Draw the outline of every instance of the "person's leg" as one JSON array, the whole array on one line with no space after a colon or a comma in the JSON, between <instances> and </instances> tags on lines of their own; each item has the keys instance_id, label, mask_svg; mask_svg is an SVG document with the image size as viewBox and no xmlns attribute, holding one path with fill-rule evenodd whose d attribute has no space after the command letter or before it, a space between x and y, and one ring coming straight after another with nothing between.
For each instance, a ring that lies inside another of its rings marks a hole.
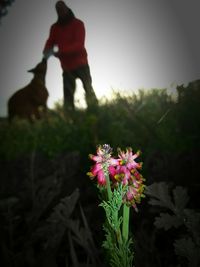
<instances>
[{"instance_id":1,"label":"person's leg","mask_svg":"<svg viewBox=\"0 0 200 267\"><path fill-rule=\"evenodd\" d=\"M75 108L74 103L74 96L76 85L76 77L72 74L74 73L63 71L63 86L64 100L64 104L65 108L73 110Z\"/></svg>"},{"instance_id":2,"label":"person's leg","mask_svg":"<svg viewBox=\"0 0 200 267\"><path fill-rule=\"evenodd\" d=\"M90 72L90 69L88 65L81 67L76 70L75 72L77 77L82 81L83 87L85 91L86 102L88 107L88 108L93 107L98 105L98 101L93 88L92 85L92 80Z\"/></svg>"}]
</instances>

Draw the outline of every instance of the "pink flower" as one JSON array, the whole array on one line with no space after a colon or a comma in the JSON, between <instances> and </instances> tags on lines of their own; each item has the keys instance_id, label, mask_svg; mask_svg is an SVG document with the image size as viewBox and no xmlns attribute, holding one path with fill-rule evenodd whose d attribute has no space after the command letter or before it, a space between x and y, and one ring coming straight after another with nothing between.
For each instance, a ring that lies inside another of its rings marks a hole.
<instances>
[{"instance_id":1,"label":"pink flower","mask_svg":"<svg viewBox=\"0 0 200 267\"><path fill-rule=\"evenodd\" d=\"M112 151L109 145L104 145L102 146L98 146L97 151L97 155L94 155L90 154L89 157L94 161L98 163L104 164L108 164L110 166L114 166L118 165L119 162L118 159L115 159L111 157L111 151Z\"/></svg>"},{"instance_id":2,"label":"pink flower","mask_svg":"<svg viewBox=\"0 0 200 267\"><path fill-rule=\"evenodd\" d=\"M101 169L97 172L97 176L98 184L102 186L105 185L106 185L106 179L103 169Z\"/></svg>"},{"instance_id":3,"label":"pink flower","mask_svg":"<svg viewBox=\"0 0 200 267\"><path fill-rule=\"evenodd\" d=\"M124 204L125 202L128 206L132 206L137 212L137 208L136 204L141 202L141 198L144 197L144 192L145 186L143 183L145 180L141 174L136 170L131 176L130 180L129 178L128 190L124 197Z\"/></svg>"},{"instance_id":4,"label":"pink flower","mask_svg":"<svg viewBox=\"0 0 200 267\"><path fill-rule=\"evenodd\" d=\"M126 195L126 200L131 202L137 194L137 189L133 187L129 187L129 188Z\"/></svg>"},{"instance_id":5,"label":"pink flower","mask_svg":"<svg viewBox=\"0 0 200 267\"><path fill-rule=\"evenodd\" d=\"M113 182L116 187L119 182L120 182L125 186L127 186L127 192L124 197L124 203L125 203L129 206L133 206L136 211L137 209L136 203L140 203L141 197L144 197L143 192L145 187L143 184L144 179L140 173L139 174L138 169L141 169L142 165L141 163L138 163L134 160L139 156L140 152L138 152L134 154L133 153L131 148L127 148L126 152L123 151L119 149L118 159L119 163L115 168L115 171L113 177L114 177Z\"/></svg>"},{"instance_id":6,"label":"pink flower","mask_svg":"<svg viewBox=\"0 0 200 267\"><path fill-rule=\"evenodd\" d=\"M115 171L114 166L118 165L119 163L119 161L118 160L111 157L111 149L109 145L104 145L102 146L98 146L97 151L97 155L94 155L90 154L89 156L92 160L96 162L94 166L92 166L90 172L87 173L90 177L92 179L96 177L97 177L98 184L102 186L102 185L106 185L106 179L105 174L109 175L110 173L114 175Z\"/></svg>"},{"instance_id":7,"label":"pink flower","mask_svg":"<svg viewBox=\"0 0 200 267\"><path fill-rule=\"evenodd\" d=\"M118 187L120 183L127 188L125 195L123 195L123 201L126 205L131 206L137 211L137 204L140 203L142 197L144 197L143 191L144 193L145 186L143 183L145 180L141 174L139 173L138 169L141 169L142 165L141 163L138 163L134 160L140 155L140 151L134 154L133 153L131 148L127 148L125 152L119 149L118 152L118 159L111 158L111 149L109 145L105 145L101 146L98 146L97 150L97 154L95 155L90 154L89 156L95 163L91 168L90 172L88 174L91 179L97 178L98 185L102 186L106 186L106 178L111 177L111 187L114 188Z\"/></svg>"},{"instance_id":8,"label":"pink flower","mask_svg":"<svg viewBox=\"0 0 200 267\"><path fill-rule=\"evenodd\" d=\"M132 149L133 148L127 148L126 153L120 149L118 149L119 163L121 164L119 165L126 166L127 169L130 170L138 168L141 168L141 163L137 163L135 160L140 154L139 150L137 153L133 154Z\"/></svg>"},{"instance_id":9,"label":"pink flower","mask_svg":"<svg viewBox=\"0 0 200 267\"><path fill-rule=\"evenodd\" d=\"M125 167L127 166L118 166L120 165L116 166L115 171L114 170L111 174L114 179L113 178L113 182L122 182L123 185L126 185L127 184L131 174L129 170Z\"/></svg>"},{"instance_id":10,"label":"pink flower","mask_svg":"<svg viewBox=\"0 0 200 267\"><path fill-rule=\"evenodd\" d=\"M118 163L116 166L116 170L113 176L116 180L117 181L121 180L123 184L123 185L127 185L129 180L130 179L132 174L131 172L136 170L136 168L141 168L141 163L138 163L134 160L139 156L139 152L138 152L134 154L133 155L132 150L131 148L127 148L126 152L125 152L120 149L118 149L118 157L119 155Z\"/></svg>"}]
</instances>

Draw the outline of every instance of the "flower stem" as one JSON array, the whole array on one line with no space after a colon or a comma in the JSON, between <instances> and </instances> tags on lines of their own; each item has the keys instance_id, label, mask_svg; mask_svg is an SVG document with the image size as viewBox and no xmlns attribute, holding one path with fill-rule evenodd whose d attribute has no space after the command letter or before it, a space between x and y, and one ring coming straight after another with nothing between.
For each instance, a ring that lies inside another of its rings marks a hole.
<instances>
[{"instance_id":1,"label":"flower stem","mask_svg":"<svg viewBox=\"0 0 200 267\"><path fill-rule=\"evenodd\" d=\"M128 240L129 230L129 219L130 207L128 207L125 203L123 206L123 221L122 230L122 234L124 241L127 241Z\"/></svg>"},{"instance_id":2,"label":"flower stem","mask_svg":"<svg viewBox=\"0 0 200 267\"><path fill-rule=\"evenodd\" d=\"M106 185L108 197L108 200L111 201L112 197L112 193L110 183L109 173L107 173L105 174L106 180Z\"/></svg>"}]
</instances>

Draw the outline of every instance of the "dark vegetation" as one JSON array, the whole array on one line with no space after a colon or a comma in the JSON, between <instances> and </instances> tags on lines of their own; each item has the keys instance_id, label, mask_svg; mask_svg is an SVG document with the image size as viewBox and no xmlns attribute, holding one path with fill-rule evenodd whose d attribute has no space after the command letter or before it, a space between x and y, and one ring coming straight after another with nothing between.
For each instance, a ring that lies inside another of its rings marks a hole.
<instances>
[{"instance_id":1,"label":"dark vegetation","mask_svg":"<svg viewBox=\"0 0 200 267\"><path fill-rule=\"evenodd\" d=\"M0 126L0 164L1 174L0 197L0 266L26 267L95 266L108 266L101 244L104 239L102 228L104 221L104 212L99 206L98 191L86 174L90 168L91 162L88 158L89 153L95 153L97 145L107 143L116 151L117 147L124 149L128 146L132 147L133 151L142 150L140 159L143 163L142 173L146 180L147 187L146 197L140 205L138 213L131 212L130 230L134 240L134 257L135 267L164 267L187 266L196 267L200 266L200 217L198 196L200 187L199 179L200 129L200 80L189 83L187 87L181 86L177 87L177 98L170 94L165 90L157 89L145 92L141 90L138 94L127 97L121 97L118 93L112 101L101 104L99 108L93 112L82 110L76 110L73 114L69 114L58 105L54 110L50 110L46 119L31 124L25 121L16 119L12 124L2 120Z\"/></svg>"}]
</instances>

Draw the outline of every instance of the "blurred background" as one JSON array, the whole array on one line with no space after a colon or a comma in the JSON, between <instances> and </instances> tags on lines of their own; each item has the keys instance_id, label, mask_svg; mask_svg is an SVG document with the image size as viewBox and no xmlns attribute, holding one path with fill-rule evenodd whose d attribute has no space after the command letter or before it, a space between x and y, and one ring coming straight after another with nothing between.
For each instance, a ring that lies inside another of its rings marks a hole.
<instances>
[{"instance_id":1,"label":"blurred background","mask_svg":"<svg viewBox=\"0 0 200 267\"><path fill-rule=\"evenodd\" d=\"M132 147L133 151L141 150L141 156L136 160L143 162L141 173L146 180L145 197L138 206L138 213L131 209L130 220L130 235L133 239L134 267L200 267L200 216L199 201L200 185L199 181L200 127L200 85L199 72L200 68L199 45L199 4L197 0L168 2L159 0L137 1L129 0L119 1L75 0L66 2L78 17L86 23L86 43L93 80L93 85L99 99L99 107L92 110L85 109L84 96L82 86L77 80L76 107L74 112L65 111L62 102L62 71L56 58L49 58L46 82L49 93L48 110L45 118L31 122L17 118L10 123L7 119L7 101L14 92L28 83L32 77L27 70L33 67L41 60L43 46L48 36L50 25L56 20L55 1L1 0L0 49L1 66L0 71L0 173L0 265L4 267L105 267L110 266L102 245L104 234L102 226L105 220L104 210L99 206L101 196L95 180L91 181L87 175L93 163L88 157L90 153L95 154L98 144L109 144L113 149L113 156L117 158L117 148Z\"/></svg>"},{"instance_id":2,"label":"blurred background","mask_svg":"<svg viewBox=\"0 0 200 267\"><path fill-rule=\"evenodd\" d=\"M178 85L197 79L199 75L199 52L200 38L198 33L199 18L198 14L199 4L197 0L168 2L161 0L145 1L147 0L135 1L130 0L120 1L108 0L107 2L71 0L66 2L78 18L84 21L86 29L86 44L93 80L93 84L98 98L105 96L112 99L112 90L131 92L142 88L146 89L155 88L168 88L172 91ZM0 70L1 89L0 94L0 116L7 116L7 100L16 90L26 85L32 77L27 71L32 68L41 60L44 44L48 36L50 25L56 21L55 0L32 1L19 0L17 1L6 1L13 4L7 7L7 14L1 18L0 33L0 41L1 45L0 56L2 64ZM47 85L50 95L48 102L49 108L53 107L55 102L62 101L62 73L59 61L53 57L48 61L48 73L46 79ZM82 85L77 81L77 90L76 94L77 106L85 106Z\"/></svg>"}]
</instances>

